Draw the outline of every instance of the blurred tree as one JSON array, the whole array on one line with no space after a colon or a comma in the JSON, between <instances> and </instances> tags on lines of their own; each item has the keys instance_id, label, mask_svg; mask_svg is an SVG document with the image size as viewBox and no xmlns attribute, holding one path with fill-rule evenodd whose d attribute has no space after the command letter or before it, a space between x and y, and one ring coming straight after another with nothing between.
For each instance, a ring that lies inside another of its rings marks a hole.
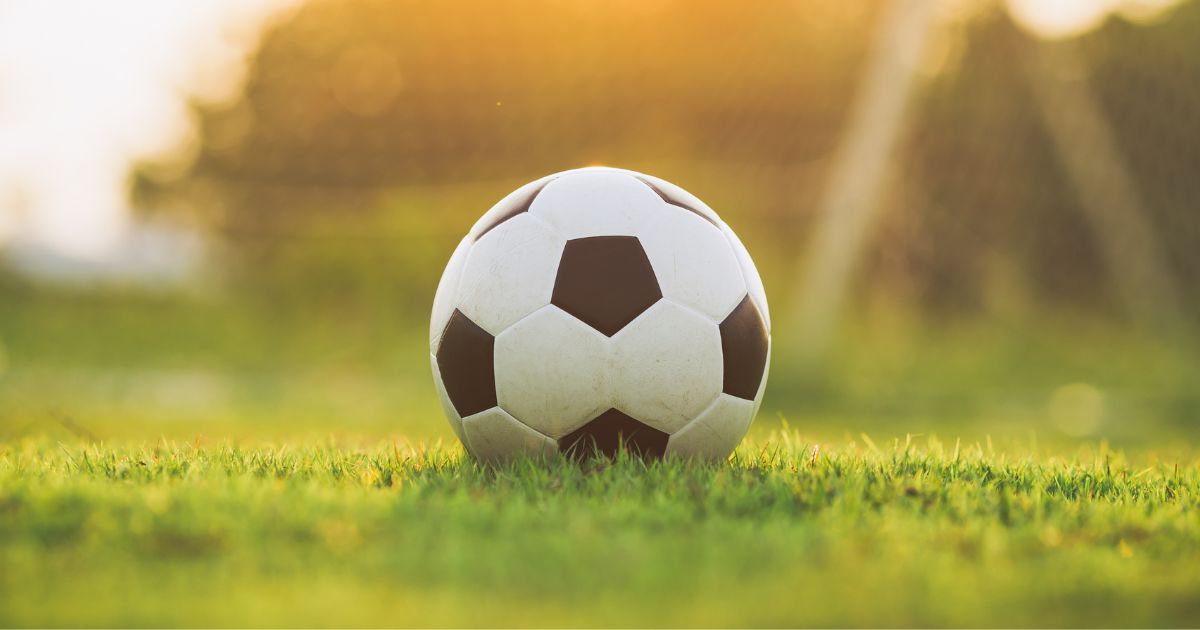
<instances>
[{"instance_id":1,"label":"blurred tree","mask_svg":"<svg viewBox=\"0 0 1200 630\"><path fill-rule=\"evenodd\" d=\"M877 2L847 3L830 0L737 4L675 0L626 0L605 4L531 0L499 4L485 0L415 1L312 0L267 36L252 62L244 97L223 107L200 109L200 144L194 164L181 178L156 177L156 169L145 169L137 187L145 205L190 214L221 236L242 279L270 273L310 284L363 284L361 265L369 264L392 285L409 287L414 298L426 296L454 239L510 186L553 171L596 163L642 168L686 183L714 170L739 169L747 183L728 195L754 224L796 220L795 189L813 175L797 176L791 165L806 169L832 149L850 96L862 41L845 35L869 20ZM779 248L790 246L789 231L781 231Z\"/></svg>"},{"instance_id":2,"label":"blurred tree","mask_svg":"<svg viewBox=\"0 0 1200 630\"><path fill-rule=\"evenodd\" d=\"M498 178L530 179L550 171L596 162L623 163L661 159L778 164L820 156L830 149L847 99L859 43L843 35L861 25L873 3L771 2L746 5L657 0L597 4L535 0L498 4L482 0L418 1L316 0L267 37L255 59L244 99L223 109L202 112L202 150L189 178L216 185L228 207L223 226L235 232L311 209L343 209L337 198L352 200L381 186L459 183Z\"/></svg>"},{"instance_id":3,"label":"blurred tree","mask_svg":"<svg viewBox=\"0 0 1200 630\"><path fill-rule=\"evenodd\" d=\"M676 180L706 197L747 236L772 288L785 287L816 209L850 110L882 3L829 0L743 3L625 0L609 3L526 0L499 4L482 0L312 0L266 37L253 62L243 99L222 107L199 110L200 144L196 160L179 178L146 169L137 186L147 205L191 213L230 244L231 261L254 262L258 272L280 267L298 283L355 286L373 268L381 285L402 285L425 297L454 238L508 186L553 171L597 162L644 169ZM1113 278L1048 133L1021 60L1035 46L996 5L975 11L931 44L938 63L928 68L880 194L881 224L863 247L864 272L854 285L944 310L989 308L1000 268L1040 301L1106 309L1112 304ZM1185 285L1200 281L1196 168L1200 163L1200 4L1193 0L1152 26L1132 26L1116 18L1077 42L1117 144L1143 196L1146 220L1163 238L1164 259ZM343 260L346 269L331 272L330 259Z\"/></svg>"}]
</instances>

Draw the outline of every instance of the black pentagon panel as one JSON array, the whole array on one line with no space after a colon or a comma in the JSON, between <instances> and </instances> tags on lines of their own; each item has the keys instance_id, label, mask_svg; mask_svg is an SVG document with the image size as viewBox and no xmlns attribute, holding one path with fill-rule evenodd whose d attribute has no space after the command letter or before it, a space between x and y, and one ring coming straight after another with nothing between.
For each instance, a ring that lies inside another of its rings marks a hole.
<instances>
[{"instance_id":1,"label":"black pentagon panel","mask_svg":"<svg viewBox=\"0 0 1200 630\"><path fill-rule=\"evenodd\" d=\"M477 241L489 232L501 224L523 213L528 212L533 202L540 192L545 188L545 184L537 187L522 199L517 200L514 204L513 208L503 213L496 217L481 230L475 240Z\"/></svg>"},{"instance_id":2,"label":"black pentagon panel","mask_svg":"<svg viewBox=\"0 0 1200 630\"><path fill-rule=\"evenodd\" d=\"M494 373L494 337L472 321L459 310L455 310L448 322L436 354L438 367L448 396L461 417L467 417L498 405Z\"/></svg>"},{"instance_id":3,"label":"black pentagon panel","mask_svg":"<svg viewBox=\"0 0 1200 630\"><path fill-rule=\"evenodd\" d=\"M660 459L664 456L669 438L668 434L648 426L615 409L610 409L577 430L559 439L559 447L561 452L576 460L585 460L598 455L614 458L621 449L640 457L650 459Z\"/></svg>"},{"instance_id":4,"label":"black pentagon panel","mask_svg":"<svg viewBox=\"0 0 1200 630\"><path fill-rule=\"evenodd\" d=\"M569 240L565 246L552 296L552 303L610 338L660 299L662 294L650 262L638 239L631 236L602 236Z\"/></svg>"},{"instance_id":5,"label":"black pentagon panel","mask_svg":"<svg viewBox=\"0 0 1200 630\"><path fill-rule=\"evenodd\" d=\"M724 385L723 390L726 394L752 401L756 396L766 368L768 349L768 334L764 320L752 299L747 295L728 317L720 324L720 328L724 365Z\"/></svg>"},{"instance_id":6,"label":"black pentagon panel","mask_svg":"<svg viewBox=\"0 0 1200 630\"><path fill-rule=\"evenodd\" d=\"M661 198L668 204L673 205L690 212L698 216L716 227L716 222L705 213L698 209L676 198L669 195L660 188L651 182L644 179L639 178L640 181L650 188Z\"/></svg>"}]
</instances>

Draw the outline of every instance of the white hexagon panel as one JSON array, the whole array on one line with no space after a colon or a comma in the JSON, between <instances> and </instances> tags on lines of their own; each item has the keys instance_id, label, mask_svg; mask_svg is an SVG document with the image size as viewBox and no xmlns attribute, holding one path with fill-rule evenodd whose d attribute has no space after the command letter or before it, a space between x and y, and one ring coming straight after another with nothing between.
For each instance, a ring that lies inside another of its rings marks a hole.
<instances>
[{"instance_id":1,"label":"white hexagon panel","mask_svg":"<svg viewBox=\"0 0 1200 630\"><path fill-rule=\"evenodd\" d=\"M527 184L504 198L478 221L452 256L435 297L430 335L436 386L453 429L475 457L496 464L518 456L560 453L577 458L615 455L622 451L649 459L668 455L719 460L730 454L750 426L765 389L770 345L770 330L765 293L748 252L712 209L688 192L660 179L627 170L594 167L555 174Z\"/></svg>"},{"instance_id":2,"label":"white hexagon panel","mask_svg":"<svg viewBox=\"0 0 1200 630\"><path fill-rule=\"evenodd\" d=\"M624 328L613 339L612 401L617 409L656 429L669 433L681 428L707 408L723 390L723 364L721 342L718 324L700 314L665 299L660 301Z\"/></svg>"},{"instance_id":3,"label":"white hexagon panel","mask_svg":"<svg viewBox=\"0 0 1200 630\"><path fill-rule=\"evenodd\" d=\"M517 323L497 337L495 355L497 399L499 404L537 430L557 439L577 428L609 407L611 398L609 380L607 339L594 329L551 304Z\"/></svg>"}]
</instances>

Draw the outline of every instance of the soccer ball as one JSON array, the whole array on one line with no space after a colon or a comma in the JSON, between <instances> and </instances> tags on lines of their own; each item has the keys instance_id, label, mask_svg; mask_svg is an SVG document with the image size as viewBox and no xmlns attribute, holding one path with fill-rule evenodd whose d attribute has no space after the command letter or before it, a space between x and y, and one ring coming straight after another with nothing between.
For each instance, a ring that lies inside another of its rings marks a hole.
<instances>
[{"instance_id":1,"label":"soccer ball","mask_svg":"<svg viewBox=\"0 0 1200 630\"><path fill-rule=\"evenodd\" d=\"M434 299L430 333L431 358L436 386L451 426L468 451L484 461L499 462L521 454L549 456L558 453L581 458L600 453L611 457L621 449L648 458L675 456L709 459L725 459L745 435L763 397L770 351L770 323L764 288L750 256L733 231L703 202L675 185L637 172L595 167L556 173L523 186L496 204L475 224L450 258Z\"/></svg>"}]
</instances>

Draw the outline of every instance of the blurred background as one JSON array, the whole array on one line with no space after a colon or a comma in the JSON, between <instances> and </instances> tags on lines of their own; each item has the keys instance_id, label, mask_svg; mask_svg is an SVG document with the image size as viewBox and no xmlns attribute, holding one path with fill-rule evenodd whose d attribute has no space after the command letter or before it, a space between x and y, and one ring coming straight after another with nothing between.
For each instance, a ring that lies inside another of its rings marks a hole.
<instances>
[{"instance_id":1,"label":"blurred background","mask_svg":"<svg viewBox=\"0 0 1200 630\"><path fill-rule=\"evenodd\" d=\"M745 240L765 279L774 317L775 357L759 434L786 423L817 439L916 434L1054 442L1107 439L1122 445L1200 437L1200 295L1200 2L1185 0L772 0L748 3L671 0L444 0L116 0L112 2L0 0L0 438L45 434L93 438L282 439L302 434L348 439L452 440L428 376L426 326L434 288L454 245L482 212L519 184L565 168L601 164L645 171L684 186L712 205Z\"/></svg>"}]
</instances>

